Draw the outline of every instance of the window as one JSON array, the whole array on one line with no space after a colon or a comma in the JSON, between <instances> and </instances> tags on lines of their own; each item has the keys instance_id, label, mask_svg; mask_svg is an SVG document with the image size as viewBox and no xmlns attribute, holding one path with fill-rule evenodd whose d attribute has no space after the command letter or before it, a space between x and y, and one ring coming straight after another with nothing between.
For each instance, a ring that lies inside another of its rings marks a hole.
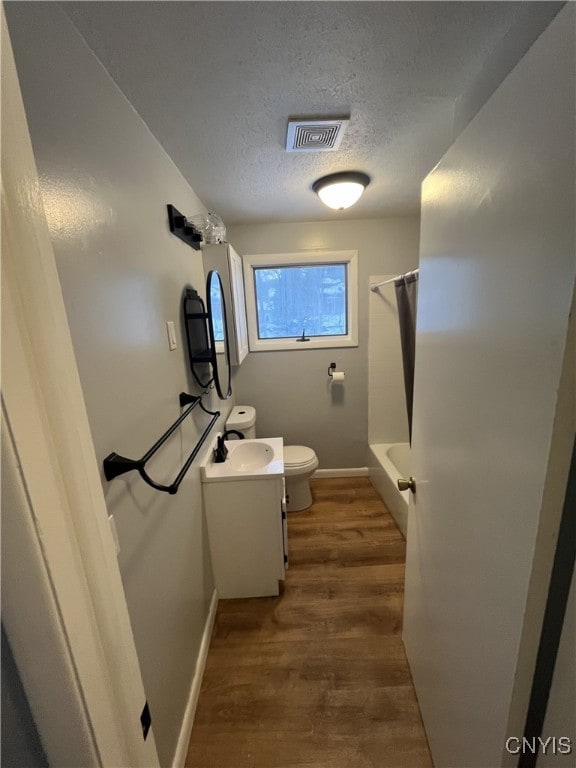
<instances>
[{"instance_id":1,"label":"window","mask_svg":"<svg viewBox=\"0 0 576 768\"><path fill-rule=\"evenodd\" d=\"M244 256L244 270L250 351L256 351L357 346L357 251L337 251L288 254Z\"/></svg>"}]
</instances>

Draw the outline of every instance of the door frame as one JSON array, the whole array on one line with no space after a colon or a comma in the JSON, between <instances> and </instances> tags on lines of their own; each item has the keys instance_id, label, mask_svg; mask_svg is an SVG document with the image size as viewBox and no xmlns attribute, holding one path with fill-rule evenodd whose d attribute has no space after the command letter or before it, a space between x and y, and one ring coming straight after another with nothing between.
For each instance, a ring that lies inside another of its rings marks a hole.
<instances>
[{"instance_id":1,"label":"door frame","mask_svg":"<svg viewBox=\"0 0 576 768\"><path fill-rule=\"evenodd\" d=\"M534 553L518 655L507 728L507 736L516 738L529 735L526 730L528 714L536 704L532 699L548 601L556 602L560 598L558 581L552 577L559 546L559 541L571 475L571 467L576 431L576 285L572 299L561 374L558 385L556 405ZM507 768L517 765L518 757L504 747L502 757L502 765ZM565 616L558 612L552 617L556 632L560 633ZM541 700L537 706L547 708L551 680L547 680L544 704ZM554 652L554 667L557 647ZM548 653L554 650L550 646Z\"/></svg>"},{"instance_id":2,"label":"door frame","mask_svg":"<svg viewBox=\"0 0 576 768\"><path fill-rule=\"evenodd\" d=\"M2 8L2 435L3 506L2 529L2 619L49 765L77 766L159 766L152 730L144 740L140 718L146 699L111 531L48 228L28 128L4 13Z\"/></svg>"}]
</instances>

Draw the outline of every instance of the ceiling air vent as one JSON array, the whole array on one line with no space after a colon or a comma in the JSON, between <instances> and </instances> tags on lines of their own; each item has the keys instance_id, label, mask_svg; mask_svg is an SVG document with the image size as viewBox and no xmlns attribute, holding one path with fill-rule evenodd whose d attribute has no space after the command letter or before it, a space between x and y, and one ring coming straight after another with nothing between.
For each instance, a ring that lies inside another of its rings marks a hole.
<instances>
[{"instance_id":1,"label":"ceiling air vent","mask_svg":"<svg viewBox=\"0 0 576 768\"><path fill-rule=\"evenodd\" d=\"M349 122L349 117L343 118L317 119L299 119L289 120L286 143L286 150L290 152L334 151L339 148L345 129Z\"/></svg>"}]
</instances>

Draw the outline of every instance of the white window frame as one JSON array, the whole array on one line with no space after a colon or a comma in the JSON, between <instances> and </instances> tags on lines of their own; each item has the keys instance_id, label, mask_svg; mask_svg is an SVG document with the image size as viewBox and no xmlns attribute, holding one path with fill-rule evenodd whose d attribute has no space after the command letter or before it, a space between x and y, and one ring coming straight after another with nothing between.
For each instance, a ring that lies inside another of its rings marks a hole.
<instances>
[{"instance_id":1,"label":"white window frame","mask_svg":"<svg viewBox=\"0 0 576 768\"><path fill-rule=\"evenodd\" d=\"M247 255L243 256L243 263L249 346L250 351L299 350L358 346L358 253L355 249L344 251L307 251L292 253ZM298 266L319 266L329 264L346 264L347 296L347 334L343 335L309 337L309 341L301 342L291 338L259 339L258 334L256 295L254 272L255 268L268 268Z\"/></svg>"}]
</instances>

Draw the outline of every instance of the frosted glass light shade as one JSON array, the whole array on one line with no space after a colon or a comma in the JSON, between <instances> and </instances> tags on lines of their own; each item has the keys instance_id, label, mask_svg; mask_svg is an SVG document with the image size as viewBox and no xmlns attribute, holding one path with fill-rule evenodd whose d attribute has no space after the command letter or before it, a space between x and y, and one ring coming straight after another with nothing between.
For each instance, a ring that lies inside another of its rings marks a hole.
<instances>
[{"instance_id":1,"label":"frosted glass light shade","mask_svg":"<svg viewBox=\"0 0 576 768\"><path fill-rule=\"evenodd\" d=\"M323 177L314 183L312 188L318 195L324 204L331 208L339 210L345 209L357 202L363 193L365 188L370 183L370 178L365 174L358 172L342 172Z\"/></svg>"}]
</instances>

